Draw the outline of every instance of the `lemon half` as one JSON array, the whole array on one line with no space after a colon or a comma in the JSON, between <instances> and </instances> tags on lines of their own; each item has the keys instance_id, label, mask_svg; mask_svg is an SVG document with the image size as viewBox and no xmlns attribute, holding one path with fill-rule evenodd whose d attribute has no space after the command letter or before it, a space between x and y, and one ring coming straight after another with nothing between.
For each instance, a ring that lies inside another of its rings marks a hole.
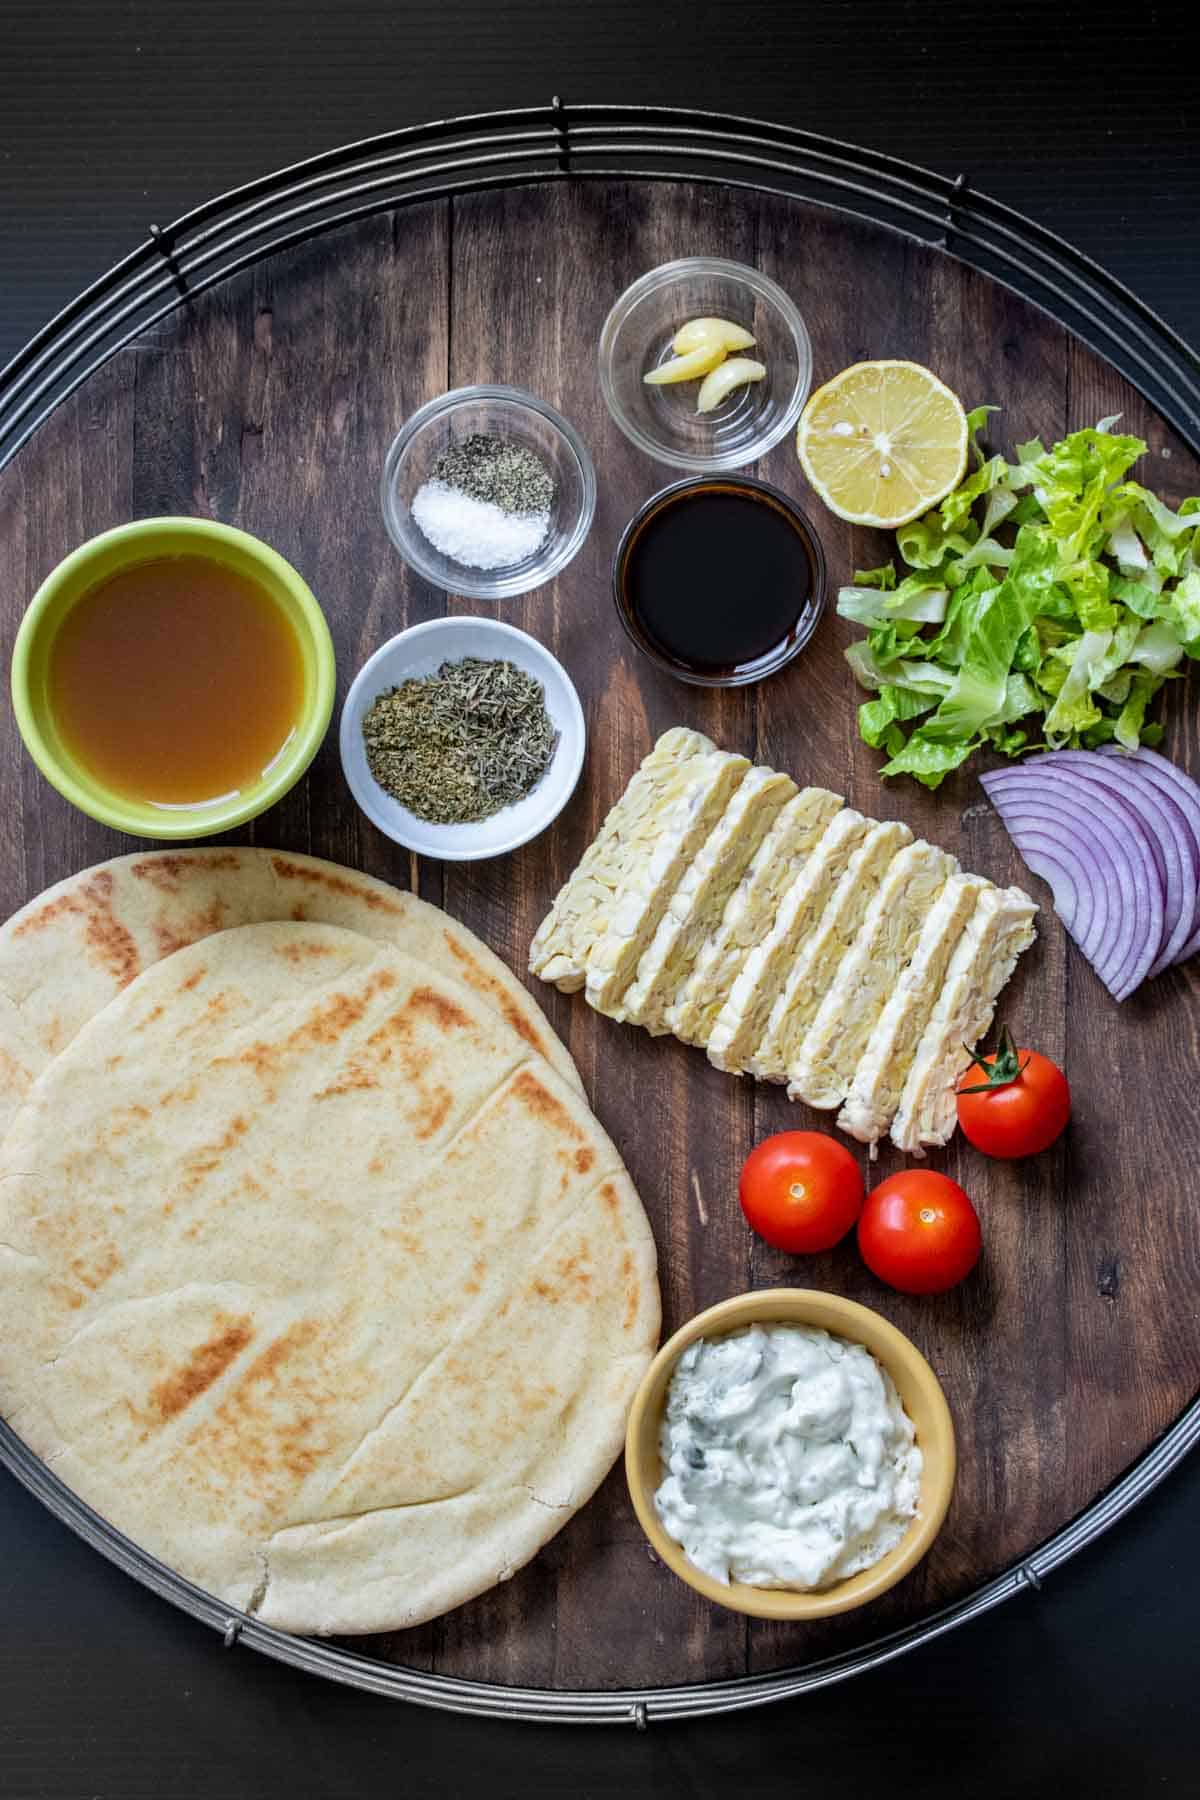
<instances>
[{"instance_id":1,"label":"lemon half","mask_svg":"<svg viewBox=\"0 0 1200 1800\"><path fill-rule=\"evenodd\" d=\"M852 365L817 390L807 402L798 425L797 449L805 475L820 498L837 516L854 523L891 528L915 519L945 497L962 480L967 464L968 432L964 409L955 394L925 366L904 360L883 360Z\"/></svg>"}]
</instances>

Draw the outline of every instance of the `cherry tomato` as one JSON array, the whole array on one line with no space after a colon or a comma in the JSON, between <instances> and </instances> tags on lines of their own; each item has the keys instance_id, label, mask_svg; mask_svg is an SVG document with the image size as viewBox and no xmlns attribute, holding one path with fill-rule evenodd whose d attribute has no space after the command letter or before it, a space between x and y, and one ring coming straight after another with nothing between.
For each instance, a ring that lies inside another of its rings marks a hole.
<instances>
[{"instance_id":1,"label":"cherry tomato","mask_svg":"<svg viewBox=\"0 0 1200 1800\"><path fill-rule=\"evenodd\" d=\"M795 1253L813 1253L831 1248L852 1229L862 1209L865 1189L860 1169L852 1154L831 1136L820 1132L788 1131L769 1136L752 1151L740 1172L739 1195L744 1214L754 1230L776 1248Z\"/></svg>"},{"instance_id":2,"label":"cherry tomato","mask_svg":"<svg viewBox=\"0 0 1200 1800\"><path fill-rule=\"evenodd\" d=\"M931 1171L908 1170L885 1179L868 1196L858 1224L858 1244L865 1263L878 1278L899 1291L912 1294L943 1292L964 1278L976 1264L983 1244L978 1217L965 1191L949 1178Z\"/></svg>"},{"instance_id":3,"label":"cherry tomato","mask_svg":"<svg viewBox=\"0 0 1200 1800\"><path fill-rule=\"evenodd\" d=\"M997 1051L972 1058L974 1066L959 1081L957 1103L958 1121L966 1137L977 1148L993 1158L1012 1159L1038 1154L1055 1141L1067 1125L1071 1108L1070 1088L1064 1073L1051 1061L1034 1050L1015 1048L1007 1029L1001 1029Z\"/></svg>"}]
</instances>

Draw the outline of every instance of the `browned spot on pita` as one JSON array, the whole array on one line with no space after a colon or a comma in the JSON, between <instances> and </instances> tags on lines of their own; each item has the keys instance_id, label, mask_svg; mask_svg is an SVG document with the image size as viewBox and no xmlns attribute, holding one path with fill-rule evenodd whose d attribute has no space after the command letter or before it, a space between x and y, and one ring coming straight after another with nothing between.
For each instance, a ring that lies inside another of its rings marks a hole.
<instances>
[{"instance_id":1,"label":"browned spot on pita","mask_svg":"<svg viewBox=\"0 0 1200 1800\"><path fill-rule=\"evenodd\" d=\"M622 1256L620 1267L621 1279L627 1290L626 1303L623 1320L623 1328L627 1331L632 1328L637 1316L639 1293L636 1282L633 1259L627 1250Z\"/></svg>"},{"instance_id":2,"label":"browned spot on pita","mask_svg":"<svg viewBox=\"0 0 1200 1800\"><path fill-rule=\"evenodd\" d=\"M528 1411L539 1411L558 1398L556 1391L550 1384L531 1385L514 1376L512 1380L512 1391L515 1402L522 1409Z\"/></svg>"},{"instance_id":3,"label":"browned spot on pita","mask_svg":"<svg viewBox=\"0 0 1200 1800\"><path fill-rule=\"evenodd\" d=\"M485 1222L484 1218L478 1215L472 1215L469 1220L469 1228L473 1237L478 1238L482 1236L485 1229Z\"/></svg>"},{"instance_id":4,"label":"browned spot on pita","mask_svg":"<svg viewBox=\"0 0 1200 1800\"><path fill-rule=\"evenodd\" d=\"M34 1076L7 1051L0 1050L0 1085L7 1094L22 1098L28 1092Z\"/></svg>"},{"instance_id":5,"label":"browned spot on pita","mask_svg":"<svg viewBox=\"0 0 1200 1800\"><path fill-rule=\"evenodd\" d=\"M446 947L459 964L461 977L467 984L486 996L514 1031L540 1053L544 1053L546 1048L544 1041L511 993L496 977L480 965L468 947L459 941L449 931L444 931L443 936Z\"/></svg>"},{"instance_id":6,"label":"browned spot on pita","mask_svg":"<svg viewBox=\"0 0 1200 1800\"><path fill-rule=\"evenodd\" d=\"M363 1017L371 1000L378 994L396 985L396 976L389 970L377 970L369 979L359 994L336 993L321 1002L307 1019L293 1030L285 1041L286 1048L303 1048L311 1044L327 1046L335 1043Z\"/></svg>"},{"instance_id":7,"label":"browned spot on pita","mask_svg":"<svg viewBox=\"0 0 1200 1800\"><path fill-rule=\"evenodd\" d=\"M203 1013L191 1021L187 1029L196 1029L224 1016L229 1009L231 996L226 990L212 995L206 1002Z\"/></svg>"},{"instance_id":8,"label":"browned spot on pita","mask_svg":"<svg viewBox=\"0 0 1200 1800\"><path fill-rule=\"evenodd\" d=\"M481 1291L483 1277L486 1271L486 1263L482 1257L477 1257L473 1261L469 1276L464 1280L463 1287L466 1293L475 1294Z\"/></svg>"},{"instance_id":9,"label":"browned spot on pita","mask_svg":"<svg viewBox=\"0 0 1200 1800\"><path fill-rule=\"evenodd\" d=\"M271 859L274 871L281 880L306 883L313 887L356 900L371 910L397 915L404 910L402 905L375 889L358 883L329 869L306 867L295 863L280 855L273 855Z\"/></svg>"},{"instance_id":10,"label":"browned spot on pita","mask_svg":"<svg viewBox=\"0 0 1200 1800\"><path fill-rule=\"evenodd\" d=\"M314 1100L321 1100L344 1095L349 1093L377 1088L380 1084L378 1078L361 1061L355 1060L337 1080L315 1093Z\"/></svg>"},{"instance_id":11,"label":"browned spot on pita","mask_svg":"<svg viewBox=\"0 0 1200 1800\"><path fill-rule=\"evenodd\" d=\"M116 1053L107 1058L105 1062L105 1066L106 1072L111 1073L115 1071L123 1061L123 1053Z\"/></svg>"},{"instance_id":12,"label":"browned spot on pita","mask_svg":"<svg viewBox=\"0 0 1200 1800\"><path fill-rule=\"evenodd\" d=\"M216 1333L194 1350L184 1364L152 1389L149 1397L151 1404L162 1421L175 1417L216 1382L253 1339L253 1328L249 1318L232 1319L220 1314Z\"/></svg>"},{"instance_id":13,"label":"browned spot on pita","mask_svg":"<svg viewBox=\"0 0 1200 1800\"><path fill-rule=\"evenodd\" d=\"M442 1030L469 1029L473 1022L467 1013L452 1000L428 987L420 987L413 990L407 1002L407 1007L410 1011L430 1017Z\"/></svg>"},{"instance_id":14,"label":"browned spot on pita","mask_svg":"<svg viewBox=\"0 0 1200 1800\"><path fill-rule=\"evenodd\" d=\"M423 1103L427 1110L417 1111L410 1115L413 1123L414 1134L418 1140L424 1141L435 1135L445 1123L453 1104L453 1094L449 1089L439 1086L429 1096L423 1096Z\"/></svg>"},{"instance_id":15,"label":"browned spot on pita","mask_svg":"<svg viewBox=\"0 0 1200 1800\"><path fill-rule=\"evenodd\" d=\"M527 1069L519 1072L511 1084L511 1092L534 1117L575 1141L583 1141L583 1133L562 1103L548 1091L535 1074Z\"/></svg>"},{"instance_id":16,"label":"browned spot on pita","mask_svg":"<svg viewBox=\"0 0 1200 1800\"><path fill-rule=\"evenodd\" d=\"M180 983L179 992L193 991L204 977L206 970L204 966L200 965Z\"/></svg>"},{"instance_id":17,"label":"browned spot on pita","mask_svg":"<svg viewBox=\"0 0 1200 1800\"><path fill-rule=\"evenodd\" d=\"M274 946L275 953L296 966L317 958L334 955L334 947L326 943L305 938L298 942L291 940L284 944Z\"/></svg>"},{"instance_id":18,"label":"browned spot on pita","mask_svg":"<svg viewBox=\"0 0 1200 1800\"><path fill-rule=\"evenodd\" d=\"M73 1310L79 1309L83 1304L84 1296L77 1291L60 1282L50 1282L49 1287L50 1293L63 1304Z\"/></svg>"},{"instance_id":19,"label":"browned spot on pita","mask_svg":"<svg viewBox=\"0 0 1200 1800\"><path fill-rule=\"evenodd\" d=\"M277 1072L280 1065L279 1049L260 1040L248 1046L238 1054L237 1061L251 1068L256 1075L263 1079Z\"/></svg>"},{"instance_id":20,"label":"browned spot on pita","mask_svg":"<svg viewBox=\"0 0 1200 1800\"><path fill-rule=\"evenodd\" d=\"M240 1114L234 1116L219 1140L210 1145L202 1147L185 1158L183 1168L182 1189L185 1194L195 1191L208 1175L219 1169L227 1154L250 1129L249 1121Z\"/></svg>"},{"instance_id":21,"label":"browned spot on pita","mask_svg":"<svg viewBox=\"0 0 1200 1800\"><path fill-rule=\"evenodd\" d=\"M581 1176L587 1174L594 1164L595 1160L595 1151L587 1146L577 1149L574 1159L576 1171Z\"/></svg>"},{"instance_id":22,"label":"browned spot on pita","mask_svg":"<svg viewBox=\"0 0 1200 1800\"><path fill-rule=\"evenodd\" d=\"M114 915L112 904L113 875L109 869L98 869L71 889L31 913L12 929L14 938L40 931L68 917L80 919L84 946L90 960L98 966L122 989L140 972L140 960L134 938Z\"/></svg>"},{"instance_id":23,"label":"browned spot on pita","mask_svg":"<svg viewBox=\"0 0 1200 1800\"><path fill-rule=\"evenodd\" d=\"M593 1286L592 1277L584 1256L578 1255L559 1258L553 1270L556 1286L554 1298L584 1301L590 1298Z\"/></svg>"},{"instance_id":24,"label":"browned spot on pita","mask_svg":"<svg viewBox=\"0 0 1200 1800\"><path fill-rule=\"evenodd\" d=\"M195 913L175 926L169 926L160 921L154 921L152 925L159 961L222 930L225 920L225 909L221 901L215 899L207 909Z\"/></svg>"},{"instance_id":25,"label":"browned spot on pita","mask_svg":"<svg viewBox=\"0 0 1200 1800\"><path fill-rule=\"evenodd\" d=\"M610 1183L606 1183L599 1191L600 1200L609 1211L615 1219L618 1215L620 1207L619 1198L614 1188Z\"/></svg>"},{"instance_id":26,"label":"browned spot on pita","mask_svg":"<svg viewBox=\"0 0 1200 1800\"><path fill-rule=\"evenodd\" d=\"M385 1166L384 1159L380 1156L376 1155L369 1160L367 1166L368 1173L378 1175L383 1173Z\"/></svg>"},{"instance_id":27,"label":"browned spot on pita","mask_svg":"<svg viewBox=\"0 0 1200 1800\"><path fill-rule=\"evenodd\" d=\"M132 864L131 871L135 878L147 882L161 891L171 893L177 891L183 878L195 869L225 872L239 870L243 864L243 857L235 851L208 854L164 853L151 855Z\"/></svg>"},{"instance_id":28,"label":"browned spot on pita","mask_svg":"<svg viewBox=\"0 0 1200 1800\"><path fill-rule=\"evenodd\" d=\"M189 1444L223 1492L248 1482L259 1505L290 1491L334 1452L339 1404L359 1398L352 1384L342 1380L336 1391L323 1376L321 1355L304 1356L320 1337L318 1321L299 1320L267 1346L244 1371L208 1421L191 1436Z\"/></svg>"},{"instance_id":29,"label":"browned spot on pita","mask_svg":"<svg viewBox=\"0 0 1200 1800\"><path fill-rule=\"evenodd\" d=\"M90 1262L82 1257L72 1258L68 1265L69 1271L76 1281L91 1292L95 1292L106 1283L121 1265L121 1259L114 1245L110 1243L101 1248L97 1248Z\"/></svg>"}]
</instances>

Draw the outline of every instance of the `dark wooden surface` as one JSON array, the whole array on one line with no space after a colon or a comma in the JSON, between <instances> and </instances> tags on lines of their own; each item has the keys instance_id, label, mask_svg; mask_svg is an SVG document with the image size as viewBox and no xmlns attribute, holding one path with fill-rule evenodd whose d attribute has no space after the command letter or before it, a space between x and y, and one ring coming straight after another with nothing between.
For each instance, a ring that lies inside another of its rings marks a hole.
<instances>
[{"instance_id":1,"label":"dark wooden surface","mask_svg":"<svg viewBox=\"0 0 1200 1800\"><path fill-rule=\"evenodd\" d=\"M130 517L177 511L217 517L265 536L304 573L328 613L337 647L341 688L385 636L446 606L399 563L378 517L377 476L390 436L415 405L448 387L486 378L530 386L573 418L592 448L601 487L595 528L577 560L554 585L494 611L545 640L577 679L587 714L590 748L582 786L555 830L514 856L481 865L417 866L358 816L343 787L332 733L304 784L245 834L248 840L330 856L418 890L464 921L519 970L534 926L654 736L673 722L695 724L727 747L839 789L863 811L904 820L993 880L1027 879L969 772L930 795L914 784L880 785L876 757L856 740L854 687L840 653L849 631L830 614L800 662L758 689L706 694L659 675L625 642L609 601L608 566L621 526L644 496L670 477L630 449L604 412L594 374L594 344L608 303L637 272L675 255L708 251L755 262L792 292L811 326L818 382L859 356L908 355L930 362L968 402L997 402L996 443L1057 434L1115 410L1153 446L1142 476L1169 498L1200 490L1196 464L1123 382L1043 316L945 255L788 201L642 184L557 186L438 203L366 223L240 277L125 351L68 403L0 479L0 568L6 652L25 600L58 559L85 536ZM715 1072L697 1052L601 1020L580 1001L537 987L643 1194L660 1248L666 1327L742 1287L793 1281L832 1287L879 1307L923 1347L944 1382L958 1428L962 1471L948 1523L926 1563L873 1609L807 1629L752 1623L708 1607L654 1564L632 1516L619 1471L537 1560L505 1586L427 1627L370 1643L373 1653L417 1667L505 1682L578 1688L698 1680L803 1663L924 1615L1005 1567L1077 1513L1161 1432L1200 1385L1200 1338L1191 1301L1200 1267L1191 1155L1177 1125L1190 1115L1200 1007L1196 969L1171 973L1118 1010L1070 949L1049 910L1005 1005L1024 1037L1065 1061L1078 1098L1069 1138L1033 1165L991 1165L958 1144L935 1160L975 1195L985 1224L986 1260L966 1286L938 1300L909 1301L875 1284L850 1246L800 1263L749 1239L736 1205L736 1169L753 1142L771 1129L829 1121ZM35 773L7 719L0 743L4 912L69 871L131 847L63 804ZM840 525L808 497L834 583L888 552L887 540ZM1196 769L1195 702L1182 682L1171 691L1170 754ZM761 471L805 500L793 449L782 445Z\"/></svg>"}]
</instances>

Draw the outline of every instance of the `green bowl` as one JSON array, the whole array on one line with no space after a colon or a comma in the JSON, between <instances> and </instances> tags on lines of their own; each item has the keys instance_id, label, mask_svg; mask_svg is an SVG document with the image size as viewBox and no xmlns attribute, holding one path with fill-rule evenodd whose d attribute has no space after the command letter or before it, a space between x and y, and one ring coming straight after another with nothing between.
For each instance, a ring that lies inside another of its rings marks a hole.
<instances>
[{"instance_id":1,"label":"green bowl","mask_svg":"<svg viewBox=\"0 0 1200 1800\"><path fill-rule=\"evenodd\" d=\"M203 519L165 517L141 520L108 531L84 543L53 570L30 601L17 635L12 662L11 685L14 709L23 741L42 773L69 801L96 820L129 834L156 839L188 839L222 832L255 817L277 802L303 775L323 739L331 717L336 681L335 657L328 627L318 603L297 571L265 543L239 530ZM113 792L77 760L61 737L49 699L48 674L54 637L71 608L89 589L136 564L177 555L202 556L262 585L282 609L296 633L303 658L304 698L294 738L262 779L232 797L207 805L167 809Z\"/></svg>"}]
</instances>

